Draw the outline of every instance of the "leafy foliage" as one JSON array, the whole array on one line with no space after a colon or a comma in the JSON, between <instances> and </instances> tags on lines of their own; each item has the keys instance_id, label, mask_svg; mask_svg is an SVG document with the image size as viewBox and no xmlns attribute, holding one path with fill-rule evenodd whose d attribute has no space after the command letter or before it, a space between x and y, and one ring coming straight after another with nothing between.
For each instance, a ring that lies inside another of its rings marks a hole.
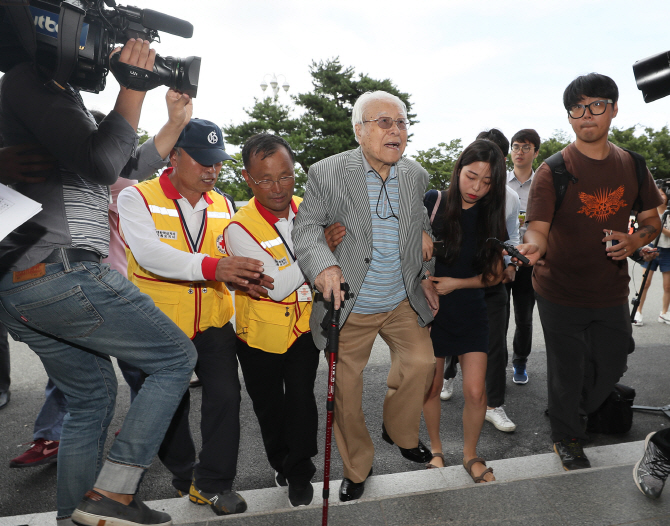
<instances>
[{"instance_id":1,"label":"leafy foliage","mask_svg":"<svg viewBox=\"0 0 670 526\"><path fill-rule=\"evenodd\" d=\"M533 170L537 170L542 163L546 159L555 153L560 151L572 142L568 134L561 130L555 130L553 134L550 138L543 141L541 143L538 156L533 163Z\"/></svg>"},{"instance_id":2,"label":"leafy foliage","mask_svg":"<svg viewBox=\"0 0 670 526\"><path fill-rule=\"evenodd\" d=\"M413 122L416 115L411 113L410 95L400 91L389 79L375 80L364 74L356 74L353 67L343 67L337 58L314 62L310 66L313 88L311 92L298 94L292 98L300 115L294 118L292 107L278 103L278 99L256 99L253 108L244 109L250 119L238 125L232 124L222 127L229 144L241 146L252 135L263 132L281 135L290 144L296 155L296 160L301 168L296 171L296 194L301 194L309 167L316 162L329 156L357 147L351 123L353 106L358 97L367 91L382 90L395 94L407 105L409 119ZM231 179L226 175L225 180Z\"/></svg>"},{"instance_id":3,"label":"leafy foliage","mask_svg":"<svg viewBox=\"0 0 670 526\"><path fill-rule=\"evenodd\" d=\"M147 131L141 128L139 128L138 127L137 134L139 138L139 145L140 145L146 142L149 138L150 137Z\"/></svg>"},{"instance_id":4,"label":"leafy foliage","mask_svg":"<svg viewBox=\"0 0 670 526\"><path fill-rule=\"evenodd\" d=\"M299 119L292 117L292 108L279 102L277 95L273 98L254 99L254 107L244 109L245 113L249 116L249 120L239 125L222 126L228 142L233 145L242 146L248 138L259 133L269 133L283 136L294 150L300 148L303 142L301 135L301 124Z\"/></svg>"},{"instance_id":5,"label":"leafy foliage","mask_svg":"<svg viewBox=\"0 0 670 526\"><path fill-rule=\"evenodd\" d=\"M636 127L624 128L611 128L609 136L609 140L618 146L627 148L644 156L648 167L652 175L655 179L662 179L670 177L670 132L667 126L665 126L659 130L655 130L649 127L644 127L644 132L638 136L635 136Z\"/></svg>"},{"instance_id":6,"label":"leafy foliage","mask_svg":"<svg viewBox=\"0 0 670 526\"><path fill-rule=\"evenodd\" d=\"M435 189L440 190L448 188L455 164L463 148L461 139L454 139L447 143L439 143L437 147L433 147L426 150L419 150L413 158L426 169L430 176L430 180L428 189Z\"/></svg>"},{"instance_id":7,"label":"leafy foliage","mask_svg":"<svg viewBox=\"0 0 670 526\"><path fill-rule=\"evenodd\" d=\"M243 166L241 153L230 154L237 162L229 161L224 161L216 183L216 187L228 194L236 201L246 201L253 197L253 193L246 183L241 173Z\"/></svg>"}]
</instances>

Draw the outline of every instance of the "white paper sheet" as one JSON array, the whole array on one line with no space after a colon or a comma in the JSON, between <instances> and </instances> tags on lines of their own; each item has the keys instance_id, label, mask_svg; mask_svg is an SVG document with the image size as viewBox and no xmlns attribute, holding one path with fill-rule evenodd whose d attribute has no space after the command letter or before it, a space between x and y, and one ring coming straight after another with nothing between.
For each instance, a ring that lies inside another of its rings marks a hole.
<instances>
[{"instance_id":1,"label":"white paper sheet","mask_svg":"<svg viewBox=\"0 0 670 526\"><path fill-rule=\"evenodd\" d=\"M0 240L4 239L8 234L27 221L42 210L41 204L29 198L0 183Z\"/></svg>"}]
</instances>

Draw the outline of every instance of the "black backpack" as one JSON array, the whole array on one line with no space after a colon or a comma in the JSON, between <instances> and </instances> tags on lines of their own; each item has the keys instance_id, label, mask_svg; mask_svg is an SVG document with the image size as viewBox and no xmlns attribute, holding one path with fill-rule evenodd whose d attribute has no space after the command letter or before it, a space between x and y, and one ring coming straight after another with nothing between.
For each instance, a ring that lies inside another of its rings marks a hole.
<instances>
[{"instance_id":1,"label":"black backpack","mask_svg":"<svg viewBox=\"0 0 670 526\"><path fill-rule=\"evenodd\" d=\"M552 172L554 187L556 195L556 199L554 215L561 205L567 190L568 185L571 181L573 184L578 182L577 178L567 170L561 150L544 160ZM632 209L640 213L642 204L640 196L642 184L647 176L647 171L646 162L643 156L625 148L621 148L632 156L635 163L636 174L638 181L638 194L632 208Z\"/></svg>"}]
</instances>

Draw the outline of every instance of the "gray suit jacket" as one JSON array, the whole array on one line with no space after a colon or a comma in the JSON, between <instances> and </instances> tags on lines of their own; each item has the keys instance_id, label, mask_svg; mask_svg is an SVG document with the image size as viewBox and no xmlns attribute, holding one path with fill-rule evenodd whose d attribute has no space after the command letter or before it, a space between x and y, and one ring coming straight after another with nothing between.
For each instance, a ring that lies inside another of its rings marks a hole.
<instances>
[{"instance_id":1,"label":"gray suit jacket","mask_svg":"<svg viewBox=\"0 0 670 526\"><path fill-rule=\"evenodd\" d=\"M362 285L372 257L372 223L362 153L360 148L329 157L313 165L309 171L305 195L296 218L292 236L298 262L306 277L312 284L321 271L333 265L340 267L354 297L345 302L340 319L340 329L353 308L355 299ZM419 325L424 326L431 322L433 318L421 286L421 279L428 269L433 275L434 261L423 263L422 258L422 229L431 232L429 219L423 203L423 198L429 179L428 174L418 163L403 157L397 164L400 192L399 229L399 248L403 278L411 306L417 312ZM326 333L320 327L328 306L322 299L314 300L310 324L315 344L322 350L326 345ZM346 235L333 254L329 249L324 234L324 228L338 221L346 227Z\"/></svg>"}]
</instances>

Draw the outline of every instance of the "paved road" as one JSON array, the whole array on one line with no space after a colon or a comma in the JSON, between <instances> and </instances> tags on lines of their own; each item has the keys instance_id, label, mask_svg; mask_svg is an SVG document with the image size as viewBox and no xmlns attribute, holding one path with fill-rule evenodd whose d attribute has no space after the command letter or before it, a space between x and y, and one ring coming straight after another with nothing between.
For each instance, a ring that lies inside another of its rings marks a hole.
<instances>
[{"instance_id":1,"label":"paved road","mask_svg":"<svg viewBox=\"0 0 670 526\"><path fill-rule=\"evenodd\" d=\"M26 448L20 444L31 441L33 421L42 403L46 376L39 360L28 348L12 341L12 400L5 410L0 411L0 516L6 516L55 510L56 465L26 469L8 469L8 461ZM480 440L479 455L488 459L512 458L551 451L548 422L543 413L546 406L546 359L540 325L536 315L533 348L528 368L531 381L525 386L516 386L508 379L506 411L519 428L513 434L503 434L486 422ZM670 326L656 322L661 300L661 281L657 276L644 311L647 325L634 329L638 350L630 357L628 371L622 382L637 388L636 402L643 405L665 405L670 403L670 383L668 379L670 352ZM412 463L402 458L395 447L383 442L380 435L382 406L389 360L386 345L378 340L365 375L364 404L367 421L377 451L374 466L376 475L424 469L421 465ZM243 387L242 411L241 415L242 433L236 488L242 490L273 486L273 474L265 457L258 427L249 399ZM459 375L453 399L442 404L442 434L447 466L461 463L462 434L461 417L463 402ZM632 431L622 436L593 436L593 446L642 440L648 432L670 423L664 416L636 413ZM147 473L140 494L145 500L165 499L176 495L170 484L170 474L157 460ZM322 451L325 419L326 363L322 360L316 386L321 416L319 442ZM128 389L119 375L119 392L116 415L110 429L115 430L120 427L129 402ZM198 430L200 390L192 390L192 427L195 438L199 442ZM337 449L333 447L332 479L342 478L342 469ZM318 469L315 479L322 480L323 454L316 458ZM639 287L640 273L637 267L633 274ZM422 426L422 439L427 443L427 434Z\"/></svg>"}]
</instances>

